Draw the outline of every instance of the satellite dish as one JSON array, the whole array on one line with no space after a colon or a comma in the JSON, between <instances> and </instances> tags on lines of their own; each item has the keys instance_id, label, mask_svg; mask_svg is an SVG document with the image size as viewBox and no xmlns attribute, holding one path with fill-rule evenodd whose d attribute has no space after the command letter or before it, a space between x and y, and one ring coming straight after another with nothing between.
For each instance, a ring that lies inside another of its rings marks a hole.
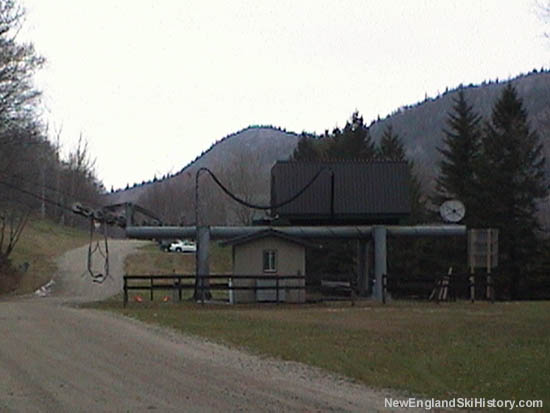
<instances>
[{"instance_id":1,"label":"satellite dish","mask_svg":"<svg viewBox=\"0 0 550 413\"><path fill-rule=\"evenodd\" d=\"M448 200L443 203L440 207L440 214L444 221L453 223L457 223L463 219L465 215L465 207L463 203L458 200L454 199L452 200Z\"/></svg>"}]
</instances>

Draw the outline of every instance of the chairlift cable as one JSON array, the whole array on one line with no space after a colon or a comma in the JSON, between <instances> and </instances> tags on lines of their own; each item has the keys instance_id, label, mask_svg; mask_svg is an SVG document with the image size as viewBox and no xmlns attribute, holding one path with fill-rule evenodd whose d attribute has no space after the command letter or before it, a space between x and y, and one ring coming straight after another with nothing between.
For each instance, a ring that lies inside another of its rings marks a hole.
<instances>
[{"instance_id":1,"label":"chairlift cable","mask_svg":"<svg viewBox=\"0 0 550 413\"><path fill-rule=\"evenodd\" d=\"M35 182L27 178L22 175L14 174L10 174L12 175L8 175L9 178L18 179L29 184L35 185L39 187L42 187L58 194L62 195L68 199L76 199L76 197L64 191L46 184ZM100 205L96 203L91 201L86 201L96 207L100 207Z\"/></svg>"},{"instance_id":2,"label":"chairlift cable","mask_svg":"<svg viewBox=\"0 0 550 413\"><path fill-rule=\"evenodd\" d=\"M102 251L99 240L93 248L94 217L90 215L90 239L88 247L87 266L88 273L90 274L94 282L103 283L109 276L109 261L108 238L106 222L103 222L103 226L104 244L105 252ZM74 209L55 201L49 199L33 192L24 189L0 180L0 184L17 191L56 206L67 211L74 213ZM92 267L93 256L98 250L104 259L103 273L94 274Z\"/></svg>"}]
</instances>

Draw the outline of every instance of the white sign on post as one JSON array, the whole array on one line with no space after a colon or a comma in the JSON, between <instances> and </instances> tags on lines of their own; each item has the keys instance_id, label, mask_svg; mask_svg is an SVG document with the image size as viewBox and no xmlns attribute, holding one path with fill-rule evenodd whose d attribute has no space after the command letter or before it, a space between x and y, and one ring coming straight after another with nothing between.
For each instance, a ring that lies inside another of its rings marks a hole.
<instances>
[{"instance_id":1,"label":"white sign on post","mask_svg":"<svg viewBox=\"0 0 550 413\"><path fill-rule=\"evenodd\" d=\"M499 229L470 229L468 232L468 264L471 270L475 268L486 268L487 272L491 272L491 269L497 267L498 263L498 243Z\"/></svg>"}]
</instances>

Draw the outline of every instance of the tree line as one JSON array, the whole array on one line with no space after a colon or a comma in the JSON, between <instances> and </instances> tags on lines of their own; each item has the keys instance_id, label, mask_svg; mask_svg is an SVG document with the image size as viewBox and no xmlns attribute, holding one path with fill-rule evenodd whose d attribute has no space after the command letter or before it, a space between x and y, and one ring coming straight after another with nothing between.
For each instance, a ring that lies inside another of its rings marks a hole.
<instances>
[{"instance_id":1,"label":"tree line","mask_svg":"<svg viewBox=\"0 0 550 413\"><path fill-rule=\"evenodd\" d=\"M33 75L45 64L45 59L36 52L32 44L20 42L17 36L24 19L24 9L14 0L2 0L0 4L0 273L10 271L10 255L17 243L29 218L33 214L67 224L76 225L80 222L67 208L75 201L99 204L99 195L103 187L95 176L94 163L90 156L86 141L81 135L76 147L64 158L61 153L60 130L54 131L41 120L39 108L41 92L33 85Z\"/></svg>"},{"instance_id":2,"label":"tree line","mask_svg":"<svg viewBox=\"0 0 550 413\"><path fill-rule=\"evenodd\" d=\"M389 124L384 130L378 146L374 144L369 130L359 113L354 112L342 130L337 128L320 136L304 133L292 157L296 161L349 160L359 159L368 161L381 160L408 161L411 173L411 199L412 213L406 224L438 221L437 206L447 199L459 199L467 206L464 222L469 228L497 228L500 232L500 264L498 270L507 297L519 298L527 294L529 277L535 274L550 276L550 246L536 215L541 201L549 194L550 187L545 176L545 160L539 135L530 125L523 101L510 82L502 91L494 105L490 119L483 119L467 101L463 90L460 90L447 117L443 143L438 149L441 155L434 191L427 185L422 185L421 170L407 155L398 133ZM390 240L389 271L415 273L443 271L452 266L456 269L466 271L466 241L462 240ZM337 245L334 256L317 257L311 260L312 265L326 271L353 271L354 246L350 243L343 248Z\"/></svg>"},{"instance_id":3,"label":"tree line","mask_svg":"<svg viewBox=\"0 0 550 413\"><path fill-rule=\"evenodd\" d=\"M546 162L538 133L530 125L524 102L510 82L503 90L494 105L489 119L483 119L467 101L462 90L455 100L453 109L448 118L443 147L438 149L442 156L436 187L436 199L457 198L464 202L467 212L465 223L470 227L486 227L499 229L499 273L509 281L509 296L515 300L527 294L530 273L550 271L549 246L544 231L537 217L537 211L540 204L549 194L550 186L545 173Z\"/></svg>"}]
</instances>

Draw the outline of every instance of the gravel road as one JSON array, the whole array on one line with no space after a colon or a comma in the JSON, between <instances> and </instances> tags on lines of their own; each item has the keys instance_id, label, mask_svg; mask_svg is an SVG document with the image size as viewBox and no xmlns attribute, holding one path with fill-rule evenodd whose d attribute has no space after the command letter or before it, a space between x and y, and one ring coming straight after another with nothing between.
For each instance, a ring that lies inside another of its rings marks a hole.
<instances>
[{"instance_id":1,"label":"gravel road","mask_svg":"<svg viewBox=\"0 0 550 413\"><path fill-rule=\"evenodd\" d=\"M144 411L177 412L357 412L384 411L384 398L393 395L379 391L375 391L302 364L262 358L172 331L101 311L76 308L71 302L93 300L120 292L123 259L140 243L132 241L115 241L110 244L112 280L101 285L92 283L89 276L82 276L85 266L86 249L80 248L69 252L59 260L60 270L43 297L35 296L0 300L0 412L139 412Z\"/></svg>"}]
</instances>

